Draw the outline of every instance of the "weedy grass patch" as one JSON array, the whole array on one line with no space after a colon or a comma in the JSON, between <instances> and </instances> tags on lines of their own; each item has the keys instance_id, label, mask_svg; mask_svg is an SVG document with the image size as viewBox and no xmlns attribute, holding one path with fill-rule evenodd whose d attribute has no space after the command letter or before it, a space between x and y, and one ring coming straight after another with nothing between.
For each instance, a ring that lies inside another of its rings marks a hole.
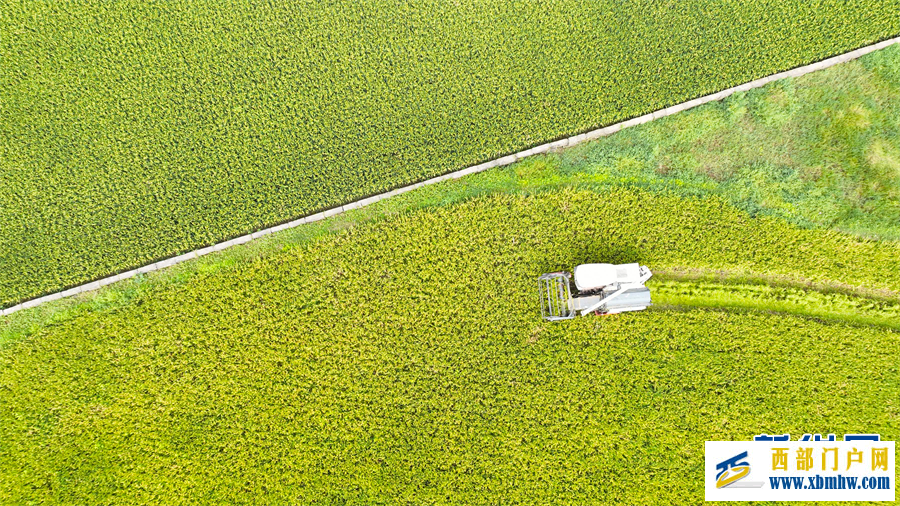
<instances>
[{"instance_id":1,"label":"weedy grass patch","mask_svg":"<svg viewBox=\"0 0 900 506\"><path fill-rule=\"evenodd\" d=\"M670 3L491 1L385 3L381 1L247 3L122 1L95 3L60 1L12 2L3 9L0 44L0 218L0 302L3 306L173 255L335 205L604 124L612 123L782 70L841 53L900 33L897 0L804 2L795 0L730 2L695 0ZM875 146L869 158L889 168L895 153Z\"/></svg>"},{"instance_id":2,"label":"weedy grass patch","mask_svg":"<svg viewBox=\"0 0 900 506\"><path fill-rule=\"evenodd\" d=\"M691 265L711 270L768 273L899 291L898 244L864 240L832 232L801 229L774 218L753 218L716 198L690 199L621 188L602 192L575 189L483 196L452 205L410 210L298 241L262 255L183 273L172 283L135 282L144 287L119 301L72 312L1 346L0 356L0 501L64 503L389 503L579 503L682 504L702 501L703 440L748 439L758 432L877 432L889 440L898 437L900 334L888 328L751 312L657 310L549 324L539 317L535 279L539 274L589 261L637 261L665 270ZM326 230L337 223L328 220L316 226Z\"/></svg>"},{"instance_id":3,"label":"weedy grass patch","mask_svg":"<svg viewBox=\"0 0 900 506\"><path fill-rule=\"evenodd\" d=\"M727 99L626 130L608 138L566 150L546 161L562 179L606 178L612 181L632 179L646 186L665 186L685 194L717 194L747 212L781 217L803 226L834 229L867 237L900 240L900 107L896 98L900 93L900 45L894 45L856 60L797 78L784 79L748 92L735 94Z\"/></svg>"}]
</instances>

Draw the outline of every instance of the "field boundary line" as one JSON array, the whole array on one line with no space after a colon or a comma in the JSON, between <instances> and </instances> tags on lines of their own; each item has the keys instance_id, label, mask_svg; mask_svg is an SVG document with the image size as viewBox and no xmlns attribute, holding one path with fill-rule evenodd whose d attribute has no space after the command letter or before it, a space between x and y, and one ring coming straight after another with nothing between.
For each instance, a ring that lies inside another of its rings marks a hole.
<instances>
[{"instance_id":1,"label":"field boundary line","mask_svg":"<svg viewBox=\"0 0 900 506\"><path fill-rule=\"evenodd\" d=\"M276 232L319 220L368 205L421 187L507 165L530 156L553 151L610 135L625 128L645 123L711 102L721 100L735 93L761 87L771 82L790 77L797 77L849 61L900 42L900 37L894 37L877 43L809 64L771 75L610 125L544 144L419 182L368 197L323 211L196 250L139 267L135 269L80 285L58 292L28 300L0 311L0 316L5 316L20 310L35 307L44 303L82 293L96 290L104 286L145 273L168 267Z\"/></svg>"}]
</instances>

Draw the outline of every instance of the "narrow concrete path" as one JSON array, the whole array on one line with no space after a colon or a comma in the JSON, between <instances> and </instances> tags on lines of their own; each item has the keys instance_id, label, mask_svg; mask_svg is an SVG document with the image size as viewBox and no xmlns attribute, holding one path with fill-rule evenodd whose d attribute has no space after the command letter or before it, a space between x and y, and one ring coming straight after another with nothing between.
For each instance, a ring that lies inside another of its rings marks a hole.
<instances>
[{"instance_id":1,"label":"narrow concrete path","mask_svg":"<svg viewBox=\"0 0 900 506\"><path fill-rule=\"evenodd\" d=\"M858 58L864 55L900 42L900 36L814 63L765 77L608 126L545 144L420 182L353 202L276 226L265 229L135 269L31 300L0 310L0 317L20 310L30 308L51 301L98 289L103 286L141 274L167 267L276 232L319 220L380 201L402 193L450 179L455 179L495 167L508 165L526 157L570 146L609 135L628 127L641 124L707 103L720 100L734 93L753 89L783 78L800 76Z\"/></svg>"}]
</instances>

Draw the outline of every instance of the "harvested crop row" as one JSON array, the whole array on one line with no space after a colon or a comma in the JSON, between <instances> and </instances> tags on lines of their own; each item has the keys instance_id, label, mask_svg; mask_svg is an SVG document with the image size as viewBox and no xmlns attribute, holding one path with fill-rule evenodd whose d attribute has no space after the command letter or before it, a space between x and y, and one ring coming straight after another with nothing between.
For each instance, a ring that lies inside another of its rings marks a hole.
<instances>
[{"instance_id":1,"label":"harvested crop row","mask_svg":"<svg viewBox=\"0 0 900 506\"><path fill-rule=\"evenodd\" d=\"M387 3L382 0L261 4L175 1L167 2L19 2L5 7L0 43L0 223L0 306L135 266L567 134L616 121L879 40L900 32L897 1L749 2L582 2L488 1Z\"/></svg>"},{"instance_id":2,"label":"harvested crop row","mask_svg":"<svg viewBox=\"0 0 900 506\"><path fill-rule=\"evenodd\" d=\"M695 307L761 310L869 325L878 325L900 330L900 298L868 298L837 292L824 292L787 286L775 286L759 284L730 283L678 280L660 280L658 275L650 284L652 291L654 303L687 307Z\"/></svg>"}]
</instances>

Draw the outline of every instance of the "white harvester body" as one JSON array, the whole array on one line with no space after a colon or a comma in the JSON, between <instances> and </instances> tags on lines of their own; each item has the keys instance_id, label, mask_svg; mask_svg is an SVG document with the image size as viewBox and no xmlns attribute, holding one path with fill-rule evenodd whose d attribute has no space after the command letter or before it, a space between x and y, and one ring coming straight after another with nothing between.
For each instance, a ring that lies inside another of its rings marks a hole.
<instances>
[{"instance_id":1,"label":"white harvester body","mask_svg":"<svg viewBox=\"0 0 900 506\"><path fill-rule=\"evenodd\" d=\"M577 315L585 315L590 313L609 314L646 309L651 303L650 291L644 284L653 275L648 268L635 263L615 265L603 263L578 265L574 270L574 274L563 272L544 274L538 280L541 301L542 317L551 321L573 318ZM570 282L573 278L577 293L574 298L571 293Z\"/></svg>"}]
</instances>

